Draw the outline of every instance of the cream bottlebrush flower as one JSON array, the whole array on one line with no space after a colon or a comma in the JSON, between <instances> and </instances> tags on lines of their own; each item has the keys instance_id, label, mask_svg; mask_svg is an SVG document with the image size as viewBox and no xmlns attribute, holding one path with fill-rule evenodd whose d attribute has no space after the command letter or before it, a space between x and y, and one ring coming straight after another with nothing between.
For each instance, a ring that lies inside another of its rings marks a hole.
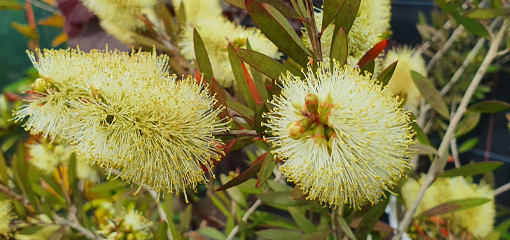
<instances>
[{"instance_id":1,"label":"cream bottlebrush flower","mask_svg":"<svg viewBox=\"0 0 510 240\"><path fill-rule=\"evenodd\" d=\"M411 74L411 70L419 73L423 76L427 75L425 63L421 55L414 50L405 47L391 50L387 53L384 61L383 68L385 68L394 62L398 60L397 66L389 83L388 84L388 88L395 94L404 99L404 103L403 107L416 113L417 113L418 107L421 97L420 92L414 83Z\"/></svg>"},{"instance_id":2,"label":"cream bottlebrush flower","mask_svg":"<svg viewBox=\"0 0 510 240\"><path fill-rule=\"evenodd\" d=\"M12 212L12 208L11 203L7 200L0 200L0 237L5 237L3 238L9 239L9 237L13 234L11 234L15 229L10 223L14 218L15 220L15 216Z\"/></svg>"},{"instance_id":3,"label":"cream bottlebrush flower","mask_svg":"<svg viewBox=\"0 0 510 240\"><path fill-rule=\"evenodd\" d=\"M198 184L208 182L201 165L211 169L213 159L219 159L223 153L218 146L222 142L212 137L212 132L226 129L217 117L220 109L213 110L215 102L213 97L190 77L177 82L175 77L146 76L141 70L133 71L128 64L119 61L116 67L91 76L88 80L96 89L97 96L86 101L69 103L78 115L71 128L75 130L74 141L78 153L91 162L103 167L119 169L121 178L130 182L148 185L157 191L182 192L189 186L193 188Z\"/></svg>"},{"instance_id":4,"label":"cream bottlebrush flower","mask_svg":"<svg viewBox=\"0 0 510 240\"><path fill-rule=\"evenodd\" d=\"M209 56L215 79L224 87L229 87L233 85L235 80L229 59L228 50L228 45L230 41L236 48L246 48L248 40L253 50L275 58L279 58L280 54L277 47L262 34L258 28L246 28L236 25L225 18L221 17L211 19L207 18L198 18L195 23L188 24L180 42L181 52L185 58L191 61L195 58L193 39L193 29L196 28L203 41Z\"/></svg>"},{"instance_id":5,"label":"cream bottlebrush flower","mask_svg":"<svg viewBox=\"0 0 510 240\"><path fill-rule=\"evenodd\" d=\"M69 122L74 119L73 111L69 107L68 101L76 101L84 97L89 97L95 93L90 91L90 87L85 77L104 68L111 68L120 62L127 65L133 70L147 75L156 73L158 77L162 77L168 70L168 56L157 56L155 50L151 53L126 53L115 51L92 51L88 53L84 53L77 50L47 50L36 50L39 59L37 61L33 52L27 52L34 66L38 71L41 78L37 79L33 85L30 93L32 97L14 113L14 120L18 122L27 118L23 126L33 134L43 133L44 138L49 136L53 139L60 137L66 138L69 134Z\"/></svg>"},{"instance_id":6,"label":"cream bottlebrush flower","mask_svg":"<svg viewBox=\"0 0 510 240\"><path fill-rule=\"evenodd\" d=\"M113 36L123 43L129 46L132 46L135 42L133 38L134 34L134 32L127 29L123 27L116 22L114 22L107 20L101 20L100 23L101 27L109 34Z\"/></svg>"},{"instance_id":7,"label":"cream bottlebrush flower","mask_svg":"<svg viewBox=\"0 0 510 240\"><path fill-rule=\"evenodd\" d=\"M139 212L134 210L130 210L129 212L124 211L122 215L114 220L109 221L109 225L102 225L101 228L100 233L106 236L106 239L130 239L143 240L150 239L152 236L151 230L152 222L150 222Z\"/></svg>"},{"instance_id":8,"label":"cream bottlebrush flower","mask_svg":"<svg viewBox=\"0 0 510 240\"><path fill-rule=\"evenodd\" d=\"M427 189L423 198L415 214L417 216L423 212L439 205L450 201L471 198L489 198L491 201L479 206L458 211L440 216L451 223L451 228L457 233L461 233L467 231L471 233L478 238L482 238L491 233L494 225L495 212L494 197L494 191L487 185L482 183L481 185L473 184L462 177L455 177L451 178L439 178ZM410 206L415 200L421 184L426 176L422 176L419 183L413 179L409 179L404 185L402 189L403 196L406 206Z\"/></svg>"},{"instance_id":9,"label":"cream bottlebrush flower","mask_svg":"<svg viewBox=\"0 0 510 240\"><path fill-rule=\"evenodd\" d=\"M179 10L182 3L185 11L186 19L186 23L196 23L197 19L203 18L208 19L213 19L221 17L223 13L223 9L220 5L220 0L172 0L173 5L175 10Z\"/></svg>"},{"instance_id":10,"label":"cream bottlebrush flower","mask_svg":"<svg viewBox=\"0 0 510 240\"><path fill-rule=\"evenodd\" d=\"M381 37L383 33L389 31L391 12L390 0L366 0L361 2L358 14L352 26L348 35L348 48L349 52L348 63L349 66L355 66L364 54L369 50L377 43L382 40ZM335 25L333 21L325 30L321 38L321 45L323 57L329 57L334 33ZM318 30L320 31L322 27L323 12L320 9L315 15ZM308 34L303 31L303 41L308 48L312 49Z\"/></svg>"},{"instance_id":11,"label":"cream bottlebrush flower","mask_svg":"<svg viewBox=\"0 0 510 240\"><path fill-rule=\"evenodd\" d=\"M413 143L414 134L409 126L410 120L408 112L398 107L398 100L386 89L381 89L377 82L359 74L359 70L348 68L342 69L337 62L332 70L329 64L320 63L315 76L309 66L305 81L289 74L282 79L282 95L274 99L275 108L268 116L269 120L267 125L274 136L269 138L278 147L275 151L277 156L287 160L280 169L292 182L300 184L302 190L309 195L306 199L313 200L317 199L323 203L338 206L345 202L355 207L366 201L376 203L387 188L395 184L409 166L409 160L413 154L407 147Z\"/></svg>"},{"instance_id":12,"label":"cream bottlebrush flower","mask_svg":"<svg viewBox=\"0 0 510 240\"><path fill-rule=\"evenodd\" d=\"M101 20L105 20L111 23L119 23L118 26L128 31L135 31L145 28L145 23L135 16L148 15L154 14L152 8L157 2L157 0L82 0L87 8L96 14Z\"/></svg>"}]
</instances>

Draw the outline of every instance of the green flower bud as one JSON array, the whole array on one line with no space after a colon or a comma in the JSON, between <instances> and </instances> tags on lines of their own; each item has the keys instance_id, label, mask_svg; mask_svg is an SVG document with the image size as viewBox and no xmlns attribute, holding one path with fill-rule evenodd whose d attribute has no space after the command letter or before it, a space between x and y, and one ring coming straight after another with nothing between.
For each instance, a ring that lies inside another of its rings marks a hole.
<instances>
[{"instance_id":1,"label":"green flower bud","mask_svg":"<svg viewBox=\"0 0 510 240\"><path fill-rule=\"evenodd\" d=\"M325 137L324 128L322 125L318 125L313 129L312 138L313 139L315 144L319 145L323 145L327 144L327 141Z\"/></svg>"},{"instance_id":2,"label":"green flower bud","mask_svg":"<svg viewBox=\"0 0 510 240\"><path fill-rule=\"evenodd\" d=\"M46 92L46 82L45 80L41 78L37 78L32 86L33 90L39 92Z\"/></svg>"},{"instance_id":3,"label":"green flower bud","mask_svg":"<svg viewBox=\"0 0 510 240\"><path fill-rule=\"evenodd\" d=\"M312 120L307 118L304 118L298 121L292 122L291 123L287 125L287 131L288 131L291 138L296 140L301 138L304 134L310 127L312 124Z\"/></svg>"},{"instance_id":4,"label":"green flower bud","mask_svg":"<svg viewBox=\"0 0 510 240\"><path fill-rule=\"evenodd\" d=\"M309 113L313 114L317 114L318 106L318 98L315 94L309 93L305 96L305 104Z\"/></svg>"}]
</instances>

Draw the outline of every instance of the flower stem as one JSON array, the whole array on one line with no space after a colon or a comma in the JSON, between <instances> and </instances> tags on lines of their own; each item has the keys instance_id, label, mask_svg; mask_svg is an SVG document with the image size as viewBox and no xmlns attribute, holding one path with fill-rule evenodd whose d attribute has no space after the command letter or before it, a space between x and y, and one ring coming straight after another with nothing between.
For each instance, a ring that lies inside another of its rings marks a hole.
<instances>
[{"instance_id":1,"label":"flower stem","mask_svg":"<svg viewBox=\"0 0 510 240\"><path fill-rule=\"evenodd\" d=\"M342 230L339 223L338 218L339 214L341 214L341 212L340 212L343 207L343 204L333 209L331 214L332 228L334 239L335 240L340 240L342 237Z\"/></svg>"}]
</instances>

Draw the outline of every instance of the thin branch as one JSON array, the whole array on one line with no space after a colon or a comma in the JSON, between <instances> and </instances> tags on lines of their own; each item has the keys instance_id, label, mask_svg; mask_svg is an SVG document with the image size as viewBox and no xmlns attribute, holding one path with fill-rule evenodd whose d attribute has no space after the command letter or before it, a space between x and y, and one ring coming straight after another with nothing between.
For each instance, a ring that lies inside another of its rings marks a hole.
<instances>
[{"instance_id":1,"label":"thin branch","mask_svg":"<svg viewBox=\"0 0 510 240\"><path fill-rule=\"evenodd\" d=\"M431 72L430 71L434 66L435 64L444 54L452 45L457 39L464 30L464 29L463 25L460 25L460 26L456 28L450 37L437 53L434 55L428 64L426 68L427 72Z\"/></svg>"},{"instance_id":2,"label":"thin branch","mask_svg":"<svg viewBox=\"0 0 510 240\"><path fill-rule=\"evenodd\" d=\"M331 217L332 225L332 230L334 238L334 240L340 240L342 239L341 236L342 235L341 230L340 224L338 220L338 216L341 214L340 212L343 205L342 206L332 209Z\"/></svg>"},{"instance_id":3,"label":"thin branch","mask_svg":"<svg viewBox=\"0 0 510 240\"><path fill-rule=\"evenodd\" d=\"M44 4L36 0L28 0L31 4L39 8L47 11L52 13L56 15L61 15L60 11L56 8L53 6L46 4Z\"/></svg>"},{"instance_id":4,"label":"thin branch","mask_svg":"<svg viewBox=\"0 0 510 240\"><path fill-rule=\"evenodd\" d=\"M253 213L262 203L263 202L259 199L257 199L257 200L244 215L241 220L243 222L247 222L248 219ZM232 240L235 236L239 230L240 227L238 223L232 230L226 239L227 240ZM277 181L279 181L282 176L283 176L281 172L279 171L274 180Z\"/></svg>"},{"instance_id":5,"label":"thin branch","mask_svg":"<svg viewBox=\"0 0 510 240\"><path fill-rule=\"evenodd\" d=\"M451 150L453 159L454 159L455 167L458 168L461 166L459 156L457 144L455 136L454 135L451 139L450 143L451 147L450 146ZM452 103L451 117L452 119L455 113L455 103Z\"/></svg>"},{"instance_id":6,"label":"thin branch","mask_svg":"<svg viewBox=\"0 0 510 240\"><path fill-rule=\"evenodd\" d=\"M323 59L319 34L317 28L316 21L315 23L314 11L313 0L305 0L305 4L307 9L309 29L310 31L309 35L312 46L314 51L316 55L317 61L322 61Z\"/></svg>"},{"instance_id":7,"label":"thin branch","mask_svg":"<svg viewBox=\"0 0 510 240\"><path fill-rule=\"evenodd\" d=\"M160 215L160 219L168 224L168 219L164 210L161 203L157 203L157 207L159 215ZM156 191L152 190L146 186L146 188L154 199L157 201L159 201L158 193ZM167 235L169 240L173 240L173 236L170 227L168 227L167 230Z\"/></svg>"},{"instance_id":8,"label":"thin branch","mask_svg":"<svg viewBox=\"0 0 510 240\"><path fill-rule=\"evenodd\" d=\"M34 209L33 206L31 206L29 201L21 195L18 194L14 192L9 188L0 183L0 192L1 192L9 196L13 199L19 201L25 208Z\"/></svg>"},{"instance_id":9,"label":"thin branch","mask_svg":"<svg viewBox=\"0 0 510 240\"><path fill-rule=\"evenodd\" d=\"M449 146L450 141L452 137L456 127L465 111L470 100L475 91L486 72L488 67L495 57L500 43L505 35L509 23L507 19L505 19L501 28L496 37L493 41L489 50L484 60L476 73L463 98L459 106L457 111L452 119L450 124L439 147L438 152L427 174L425 179L420 188L416 198L412 205L406 213L396 234L392 239L395 240L399 240L412 221L412 218L422 199L427 188L434 180L439 172L443 169L446 162L445 154Z\"/></svg>"},{"instance_id":10,"label":"thin branch","mask_svg":"<svg viewBox=\"0 0 510 240\"><path fill-rule=\"evenodd\" d=\"M212 134L215 136L235 136L239 137L250 136L259 136L259 134L254 130L226 130L228 131L223 131L213 132Z\"/></svg>"},{"instance_id":11,"label":"thin branch","mask_svg":"<svg viewBox=\"0 0 510 240\"><path fill-rule=\"evenodd\" d=\"M508 190L510 190L510 182L498 188L494 191L494 195L496 196Z\"/></svg>"},{"instance_id":12,"label":"thin branch","mask_svg":"<svg viewBox=\"0 0 510 240\"><path fill-rule=\"evenodd\" d=\"M59 224L66 225L80 232L90 239L102 239L102 238L98 236L91 231L85 228L81 225L79 223L70 221L63 218L55 214L53 214L53 218L55 219L55 223Z\"/></svg>"}]
</instances>

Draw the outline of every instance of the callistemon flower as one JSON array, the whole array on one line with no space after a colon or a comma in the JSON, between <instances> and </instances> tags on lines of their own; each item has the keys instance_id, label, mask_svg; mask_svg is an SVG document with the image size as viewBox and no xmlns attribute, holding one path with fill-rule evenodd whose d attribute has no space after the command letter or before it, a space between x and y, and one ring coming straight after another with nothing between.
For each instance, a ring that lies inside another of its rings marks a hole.
<instances>
[{"instance_id":1,"label":"callistemon flower","mask_svg":"<svg viewBox=\"0 0 510 240\"><path fill-rule=\"evenodd\" d=\"M12 213L12 208L11 204L9 200L0 200L0 237L4 237L1 239L8 239L12 237L12 233L15 229L15 228L12 224L11 226L11 221L16 218L13 212Z\"/></svg>"},{"instance_id":2,"label":"callistemon flower","mask_svg":"<svg viewBox=\"0 0 510 240\"><path fill-rule=\"evenodd\" d=\"M177 82L176 77L150 78L119 63L116 68L90 76L91 90L97 92L94 98L79 102L68 102L78 115L71 126L75 132L73 142L78 153L102 167L118 169L122 179L142 185L145 184L157 191L182 192L189 186L193 188L198 184L207 182L203 166L209 171L214 161L224 155L218 146L222 142L214 138L212 132L227 129L218 117L220 109L214 109L215 99L191 77Z\"/></svg>"},{"instance_id":3,"label":"callistemon flower","mask_svg":"<svg viewBox=\"0 0 510 240\"><path fill-rule=\"evenodd\" d=\"M289 73L281 79L282 96L275 96L273 103L275 107L268 116L268 132L275 137L268 137L276 146L275 154L286 161L279 169L287 176L289 181L299 184L309 200L316 200L334 206L338 206L345 203L355 207L366 201L376 203L389 186L394 185L404 174L404 169L409 167L409 160L414 153L407 148L414 143L414 134L409 125L410 121L409 112L398 107L400 102L386 88L382 89L378 83L359 73L359 70L350 68L342 69L337 62L332 69L329 64L319 63L316 73L309 67L303 80Z\"/></svg>"},{"instance_id":4,"label":"callistemon flower","mask_svg":"<svg viewBox=\"0 0 510 240\"><path fill-rule=\"evenodd\" d=\"M58 137L68 138L69 133L69 122L76 117L69 107L68 102L77 101L81 98L86 98L96 94L90 91L89 83L85 78L96 72L100 72L104 69L115 68L117 64L122 63L140 74L162 77L168 70L168 56L157 56L155 50L151 53L127 53L115 51L92 51L88 53L70 49L64 50L42 50L37 49L35 53L27 51L29 57L40 76L32 85L31 90L26 92L32 96L26 100L27 104L22 105L14 114L14 120L17 122L27 118L23 126L33 134L43 133L45 137L50 136L54 139Z\"/></svg>"}]
</instances>

